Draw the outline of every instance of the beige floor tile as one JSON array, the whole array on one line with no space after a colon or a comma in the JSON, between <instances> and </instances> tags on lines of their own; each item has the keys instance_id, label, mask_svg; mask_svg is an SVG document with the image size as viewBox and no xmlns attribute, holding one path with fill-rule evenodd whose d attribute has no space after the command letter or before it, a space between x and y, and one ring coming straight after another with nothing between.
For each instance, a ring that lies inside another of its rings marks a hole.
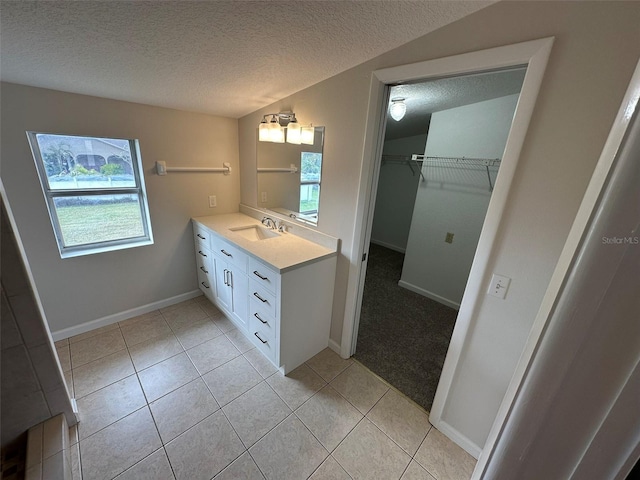
<instances>
[{"instance_id":1,"label":"beige floor tile","mask_svg":"<svg viewBox=\"0 0 640 480\"><path fill-rule=\"evenodd\" d=\"M129 347L138 343L141 343L157 337L171 333L169 326L161 315L147 315L135 319L131 319L121 324L120 328L126 342Z\"/></svg>"},{"instance_id":2,"label":"beige floor tile","mask_svg":"<svg viewBox=\"0 0 640 480\"><path fill-rule=\"evenodd\" d=\"M256 347L247 339L247 338L242 332L236 329L226 332L225 334L235 347L242 353L244 353Z\"/></svg>"},{"instance_id":3,"label":"beige floor tile","mask_svg":"<svg viewBox=\"0 0 640 480\"><path fill-rule=\"evenodd\" d=\"M67 345L56 346L56 350L63 372L70 371L72 367L71 362L70 349L69 344L65 344Z\"/></svg>"},{"instance_id":4,"label":"beige floor tile","mask_svg":"<svg viewBox=\"0 0 640 480\"><path fill-rule=\"evenodd\" d=\"M216 476L213 480L264 480L264 477L250 455L246 452L237 459Z\"/></svg>"},{"instance_id":5,"label":"beige floor tile","mask_svg":"<svg viewBox=\"0 0 640 480\"><path fill-rule=\"evenodd\" d=\"M355 362L329 383L335 389L364 414L366 414L388 390L388 386L378 379L374 375Z\"/></svg>"},{"instance_id":6,"label":"beige floor tile","mask_svg":"<svg viewBox=\"0 0 640 480\"><path fill-rule=\"evenodd\" d=\"M227 332L233 330L237 328L235 324L223 315L216 317L210 317L211 319L222 332Z\"/></svg>"},{"instance_id":7,"label":"beige floor tile","mask_svg":"<svg viewBox=\"0 0 640 480\"><path fill-rule=\"evenodd\" d=\"M153 311L133 317L129 318L129 319L117 322L121 329L124 327L128 327L135 324L142 322L148 319L156 317L161 315L160 310L153 310Z\"/></svg>"},{"instance_id":8,"label":"beige floor tile","mask_svg":"<svg viewBox=\"0 0 640 480\"><path fill-rule=\"evenodd\" d=\"M68 339L69 343L75 343L111 330L118 329L119 327L118 323L114 323L112 324L97 328L81 334L73 336Z\"/></svg>"},{"instance_id":9,"label":"beige floor tile","mask_svg":"<svg viewBox=\"0 0 640 480\"><path fill-rule=\"evenodd\" d=\"M214 318L219 318L225 315L205 297L203 295L203 301L197 301L198 304L209 317Z\"/></svg>"},{"instance_id":10,"label":"beige floor tile","mask_svg":"<svg viewBox=\"0 0 640 480\"><path fill-rule=\"evenodd\" d=\"M278 371L277 367L270 362L261 352L256 349L246 351L243 355L256 370L263 378L267 378L273 374Z\"/></svg>"},{"instance_id":11,"label":"beige floor tile","mask_svg":"<svg viewBox=\"0 0 640 480\"><path fill-rule=\"evenodd\" d=\"M207 315L197 302L189 301L168 311L162 311L163 316L172 329L180 329L190 325L194 321L207 317Z\"/></svg>"},{"instance_id":12,"label":"beige floor tile","mask_svg":"<svg viewBox=\"0 0 640 480\"><path fill-rule=\"evenodd\" d=\"M70 347L72 368L76 368L82 365L101 358L126 348L125 341L117 325L116 328L84 339L76 342L71 342Z\"/></svg>"},{"instance_id":13,"label":"beige floor tile","mask_svg":"<svg viewBox=\"0 0 640 480\"><path fill-rule=\"evenodd\" d=\"M458 480L468 480L471 476L476 463L474 458L436 429L432 428L415 455L415 460L437 479Z\"/></svg>"},{"instance_id":14,"label":"beige floor tile","mask_svg":"<svg viewBox=\"0 0 640 480\"><path fill-rule=\"evenodd\" d=\"M148 408L143 408L135 412L80 442L80 453L82 465L83 480L110 479L123 472L161 447L161 442Z\"/></svg>"},{"instance_id":15,"label":"beige floor tile","mask_svg":"<svg viewBox=\"0 0 640 480\"><path fill-rule=\"evenodd\" d=\"M329 382L332 380L353 363L353 359L342 359L339 355L329 348L325 348L325 349L310 359L306 362L312 369L326 381Z\"/></svg>"},{"instance_id":16,"label":"beige floor tile","mask_svg":"<svg viewBox=\"0 0 640 480\"><path fill-rule=\"evenodd\" d=\"M295 480L308 478L329 454L295 415L291 415L248 450L267 480Z\"/></svg>"},{"instance_id":17,"label":"beige floor tile","mask_svg":"<svg viewBox=\"0 0 640 480\"><path fill-rule=\"evenodd\" d=\"M136 375L132 375L94 392L82 398L77 401L79 416L78 433L81 440L139 409L147 405L146 400Z\"/></svg>"},{"instance_id":18,"label":"beige floor tile","mask_svg":"<svg viewBox=\"0 0 640 480\"><path fill-rule=\"evenodd\" d=\"M180 327L171 327L174 333L184 348L187 349L194 347L207 341L223 335L223 333L210 318L206 317L192 321L189 325L185 325Z\"/></svg>"},{"instance_id":19,"label":"beige floor tile","mask_svg":"<svg viewBox=\"0 0 640 480\"><path fill-rule=\"evenodd\" d=\"M202 377L218 402L222 407L247 391L262 381L262 378L246 359L244 356L240 355L234 359L220 366L206 374Z\"/></svg>"},{"instance_id":20,"label":"beige floor tile","mask_svg":"<svg viewBox=\"0 0 640 480\"><path fill-rule=\"evenodd\" d=\"M311 476L308 480L351 480L351 478L337 462L332 456L329 456Z\"/></svg>"},{"instance_id":21,"label":"beige floor tile","mask_svg":"<svg viewBox=\"0 0 640 480\"><path fill-rule=\"evenodd\" d=\"M366 416L370 420L410 455L413 456L431 428L427 413L403 395L394 390L390 389Z\"/></svg>"},{"instance_id":22,"label":"beige floor tile","mask_svg":"<svg viewBox=\"0 0 640 480\"><path fill-rule=\"evenodd\" d=\"M171 464L178 480L189 480L210 479L225 468L245 451L242 443L221 411L218 411L173 440L165 447Z\"/></svg>"},{"instance_id":23,"label":"beige floor tile","mask_svg":"<svg viewBox=\"0 0 640 480\"><path fill-rule=\"evenodd\" d=\"M59 348L69 344L69 340L70 339L66 338L58 341L54 342L55 348Z\"/></svg>"},{"instance_id":24,"label":"beige floor tile","mask_svg":"<svg viewBox=\"0 0 640 480\"><path fill-rule=\"evenodd\" d=\"M368 420L364 418L339 446L333 453L334 457L350 476L357 480L362 479L382 478L387 479L399 479L412 458Z\"/></svg>"},{"instance_id":25,"label":"beige floor tile","mask_svg":"<svg viewBox=\"0 0 640 480\"><path fill-rule=\"evenodd\" d=\"M266 381L287 404L294 411L327 383L311 369L307 365L303 364L290 372L287 376L277 373L269 377Z\"/></svg>"},{"instance_id":26,"label":"beige floor tile","mask_svg":"<svg viewBox=\"0 0 640 480\"><path fill-rule=\"evenodd\" d=\"M135 371L127 350L122 350L97 360L73 369L73 378L75 394L77 399L81 398L99 389L116 382L136 372Z\"/></svg>"},{"instance_id":27,"label":"beige floor tile","mask_svg":"<svg viewBox=\"0 0 640 480\"><path fill-rule=\"evenodd\" d=\"M170 305L166 307L160 308L160 312L164 314L165 313L170 312L174 310L182 308L195 302L198 297L197 297L190 299Z\"/></svg>"},{"instance_id":28,"label":"beige floor tile","mask_svg":"<svg viewBox=\"0 0 640 480\"><path fill-rule=\"evenodd\" d=\"M182 353L161 362L139 372L138 375L148 402L151 402L193 380L199 376L197 371L189 359L186 353Z\"/></svg>"},{"instance_id":29,"label":"beige floor tile","mask_svg":"<svg viewBox=\"0 0 640 480\"><path fill-rule=\"evenodd\" d=\"M144 459L114 479L116 480L175 480L175 479L164 448L160 448Z\"/></svg>"},{"instance_id":30,"label":"beige floor tile","mask_svg":"<svg viewBox=\"0 0 640 480\"><path fill-rule=\"evenodd\" d=\"M421 466L413 459L404 473L401 478L401 480L437 480L432 476Z\"/></svg>"},{"instance_id":31,"label":"beige floor tile","mask_svg":"<svg viewBox=\"0 0 640 480\"><path fill-rule=\"evenodd\" d=\"M252 445L291 413L291 410L264 381L223 407L224 412L238 434L243 443L248 447Z\"/></svg>"},{"instance_id":32,"label":"beige floor tile","mask_svg":"<svg viewBox=\"0 0 640 480\"><path fill-rule=\"evenodd\" d=\"M73 378L72 371L70 370L65 372L64 373L65 383L70 394L72 398L75 398L75 396L73 384Z\"/></svg>"},{"instance_id":33,"label":"beige floor tile","mask_svg":"<svg viewBox=\"0 0 640 480\"><path fill-rule=\"evenodd\" d=\"M327 385L309 400L296 410L296 414L328 451L332 452L364 416L329 385Z\"/></svg>"},{"instance_id":34,"label":"beige floor tile","mask_svg":"<svg viewBox=\"0 0 640 480\"><path fill-rule=\"evenodd\" d=\"M167 359L184 351L182 346L173 333L170 332L140 343L130 346L129 351L135 368L138 371L142 370L162 361Z\"/></svg>"},{"instance_id":35,"label":"beige floor tile","mask_svg":"<svg viewBox=\"0 0 640 480\"><path fill-rule=\"evenodd\" d=\"M241 354L225 336L220 336L190 349L186 352L193 363L202 375L237 357Z\"/></svg>"},{"instance_id":36,"label":"beige floor tile","mask_svg":"<svg viewBox=\"0 0 640 480\"><path fill-rule=\"evenodd\" d=\"M201 378L198 378L151 403L150 408L163 443L167 443L219 409L218 404Z\"/></svg>"}]
</instances>

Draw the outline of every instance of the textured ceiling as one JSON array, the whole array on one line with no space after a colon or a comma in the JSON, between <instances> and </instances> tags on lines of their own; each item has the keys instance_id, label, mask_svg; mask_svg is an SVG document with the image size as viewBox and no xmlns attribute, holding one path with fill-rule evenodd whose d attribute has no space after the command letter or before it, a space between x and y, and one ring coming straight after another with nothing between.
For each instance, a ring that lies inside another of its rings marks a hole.
<instances>
[{"instance_id":1,"label":"textured ceiling","mask_svg":"<svg viewBox=\"0 0 640 480\"><path fill-rule=\"evenodd\" d=\"M431 80L423 82L391 87L390 92L390 100L404 98L407 106L406 114L402 120L396 122L388 114L385 138L394 139L427 133L431 113L513 94L519 93L526 73L526 68L514 69Z\"/></svg>"},{"instance_id":2,"label":"textured ceiling","mask_svg":"<svg viewBox=\"0 0 640 480\"><path fill-rule=\"evenodd\" d=\"M368 0L154 1L2 1L0 5L0 78L4 81L179 109L203 112L237 118L377 56L484 7L493 1Z\"/></svg>"}]
</instances>

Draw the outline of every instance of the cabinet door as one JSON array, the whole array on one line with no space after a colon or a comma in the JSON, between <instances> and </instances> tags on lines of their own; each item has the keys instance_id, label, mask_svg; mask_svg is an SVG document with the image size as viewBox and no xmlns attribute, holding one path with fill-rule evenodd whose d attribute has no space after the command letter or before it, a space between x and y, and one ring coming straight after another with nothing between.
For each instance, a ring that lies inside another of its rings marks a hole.
<instances>
[{"instance_id":1,"label":"cabinet door","mask_svg":"<svg viewBox=\"0 0 640 480\"><path fill-rule=\"evenodd\" d=\"M230 312L232 311L231 284L229 279L231 275L230 271L227 267L227 263L219 258L214 256L215 274L215 286L216 298L218 305Z\"/></svg>"},{"instance_id":2,"label":"cabinet door","mask_svg":"<svg viewBox=\"0 0 640 480\"><path fill-rule=\"evenodd\" d=\"M247 311L248 280L246 274L240 272L236 269L233 269L228 276L230 282L232 294L232 314L237 323L242 326L245 331L248 331Z\"/></svg>"}]
</instances>

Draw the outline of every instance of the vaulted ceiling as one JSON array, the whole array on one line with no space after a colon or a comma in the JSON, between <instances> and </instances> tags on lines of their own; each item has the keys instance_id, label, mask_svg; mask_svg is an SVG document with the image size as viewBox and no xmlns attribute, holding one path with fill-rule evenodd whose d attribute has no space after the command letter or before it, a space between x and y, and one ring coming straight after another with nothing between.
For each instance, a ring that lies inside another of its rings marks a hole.
<instances>
[{"instance_id":1,"label":"vaulted ceiling","mask_svg":"<svg viewBox=\"0 0 640 480\"><path fill-rule=\"evenodd\" d=\"M237 118L357 65L487 6L493 1L369 0L318 0L102 1L2 1L0 5L0 77L3 81L128 101Z\"/></svg>"}]
</instances>

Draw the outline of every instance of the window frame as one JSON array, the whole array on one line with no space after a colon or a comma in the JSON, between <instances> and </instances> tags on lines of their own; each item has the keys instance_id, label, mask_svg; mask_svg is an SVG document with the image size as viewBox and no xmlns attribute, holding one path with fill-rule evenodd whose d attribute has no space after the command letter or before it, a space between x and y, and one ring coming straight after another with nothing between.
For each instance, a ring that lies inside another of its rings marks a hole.
<instances>
[{"instance_id":1,"label":"window frame","mask_svg":"<svg viewBox=\"0 0 640 480\"><path fill-rule=\"evenodd\" d=\"M61 258L69 258L154 244L143 172L139 141L135 139L88 135L66 134L35 131L26 131L27 137L32 153L56 241ZM51 189L37 135L53 135L61 137L78 137L90 139L117 140L127 141L131 155L131 164L135 186L127 187L58 189ZM80 244L69 246L65 245L64 238L60 224L55 203L55 198L118 195L124 195L137 195L143 232L140 236Z\"/></svg>"},{"instance_id":2,"label":"window frame","mask_svg":"<svg viewBox=\"0 0 640 480\"><path fill-rule=\"evenodd\" d=\"M322 178L322 174L323 152L315 152L301 151L300 185L300 189L304 186L314 185L318 185L318 207L314 210L303 212L301 206L302 199L299 200L298 210L301 214L306 215L317 215L319 211L319 202L321 186ZM314 154L320 154L320 163L321 163L319 175L318 176L318 180L302 180L303 169L302 166L303 162L302 158L305 153Z\"/></svg>"}]
</instances>

